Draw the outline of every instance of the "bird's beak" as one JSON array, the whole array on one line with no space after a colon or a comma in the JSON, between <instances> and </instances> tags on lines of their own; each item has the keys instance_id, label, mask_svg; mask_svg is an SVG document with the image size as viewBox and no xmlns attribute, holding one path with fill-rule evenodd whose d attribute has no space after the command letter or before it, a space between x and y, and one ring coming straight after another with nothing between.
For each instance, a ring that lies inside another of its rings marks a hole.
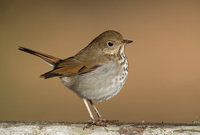
<instances>
[{"instance_id":1,"label":"bird's beak","mask_svg":"<svg viewBox=\"0 0 200 135\"><path fill-rule=\"evenodd\" d=\"M123 40L122 42L126 44L132 43L134 41L130 40Z\"/></svg>"}]
</instances>

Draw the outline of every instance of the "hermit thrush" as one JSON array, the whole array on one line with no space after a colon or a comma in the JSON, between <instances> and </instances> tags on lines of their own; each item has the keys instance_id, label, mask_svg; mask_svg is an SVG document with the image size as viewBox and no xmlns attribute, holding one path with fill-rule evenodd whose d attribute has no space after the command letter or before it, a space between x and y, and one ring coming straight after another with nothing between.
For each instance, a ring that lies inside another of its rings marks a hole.
<instances>
[{"instance_id":1,"label":"hermit thrush","mask_svg":"<svg viewBox=\"0 0 200 135\"><path fill-rule=\"evenodd\" d=\"M124 46L132 42L131 40L124 40L120 33L112 30L104 32L97 37L87 46L75 55L71 57L64 59L57 58L50 55L45 54L22 47L19 47L19 50L35 55L39 57L48 63L53 66L53 70L52 70L40 76L46 79L54 77L59 77L64 85L72 90L79 96L82 98L85 104L93 123L95 123L94 117L90 109L87 101L89 101L100 120L102 120L102 117L94 105L92 101L93 100L99 101L106 100L114 96L120 91L124 84L128 74L128 62L126 56L124 52Z\"/></svg>"}]
</instances>

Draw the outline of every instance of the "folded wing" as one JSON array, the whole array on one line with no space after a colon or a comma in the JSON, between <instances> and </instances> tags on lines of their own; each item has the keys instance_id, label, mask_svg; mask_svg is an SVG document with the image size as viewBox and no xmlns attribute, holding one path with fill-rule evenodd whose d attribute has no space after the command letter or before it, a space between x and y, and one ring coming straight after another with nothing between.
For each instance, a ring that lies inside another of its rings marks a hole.
<instances>
[{"instance_id":1,"label":"folded wing","mask_svg":"<svg viewBox=\"0 0 200 135\"><path fill-rule=\"evenodd\" d=\"M60 60L55 66L54 69L40 76L46 79L49 78L59 76L65 76L69 77L75 75L87 73L92 71L101 66L102 65L97 65L96 63L92 63L94 64L84 62L84 63L78 60L74 57L70 57L70 58L64 60Z\"/></svg>"}]
</instances>

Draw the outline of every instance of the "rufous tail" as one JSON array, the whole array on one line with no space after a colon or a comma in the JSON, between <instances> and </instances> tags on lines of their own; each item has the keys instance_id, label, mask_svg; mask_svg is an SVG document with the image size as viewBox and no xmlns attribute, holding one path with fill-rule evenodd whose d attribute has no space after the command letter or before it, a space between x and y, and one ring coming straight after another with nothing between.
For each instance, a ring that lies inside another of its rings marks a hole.
<instances>
[{"instance_id":1,"label":"rufous tail","mask_svg":"<svg viewBox=\"0 0 200 135\"><path fill-rule=\"evenodd\" d=\"M46 62L53 66L59 61L62 59L53 56L41 53L27 48L21 47L18 48L18 49L25 52L32 54L39 57Z\"/></svg>"}]
</instances>

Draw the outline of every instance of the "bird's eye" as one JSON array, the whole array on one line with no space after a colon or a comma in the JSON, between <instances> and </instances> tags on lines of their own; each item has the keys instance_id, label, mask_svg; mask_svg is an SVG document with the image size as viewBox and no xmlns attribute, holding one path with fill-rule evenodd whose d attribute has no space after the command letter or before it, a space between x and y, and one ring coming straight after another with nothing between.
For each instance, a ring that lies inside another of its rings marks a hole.
<instances>
[{"instance_id":1,"label":"bird's eye","mask_svg":"<svg viewBox=\"0 0 200 135\"><path fill-rule=\"evenodd\" d=\"M108 46L113 46L114 45L113 42L109 41L107 43Z\"/></svg>"}]
</instances>

